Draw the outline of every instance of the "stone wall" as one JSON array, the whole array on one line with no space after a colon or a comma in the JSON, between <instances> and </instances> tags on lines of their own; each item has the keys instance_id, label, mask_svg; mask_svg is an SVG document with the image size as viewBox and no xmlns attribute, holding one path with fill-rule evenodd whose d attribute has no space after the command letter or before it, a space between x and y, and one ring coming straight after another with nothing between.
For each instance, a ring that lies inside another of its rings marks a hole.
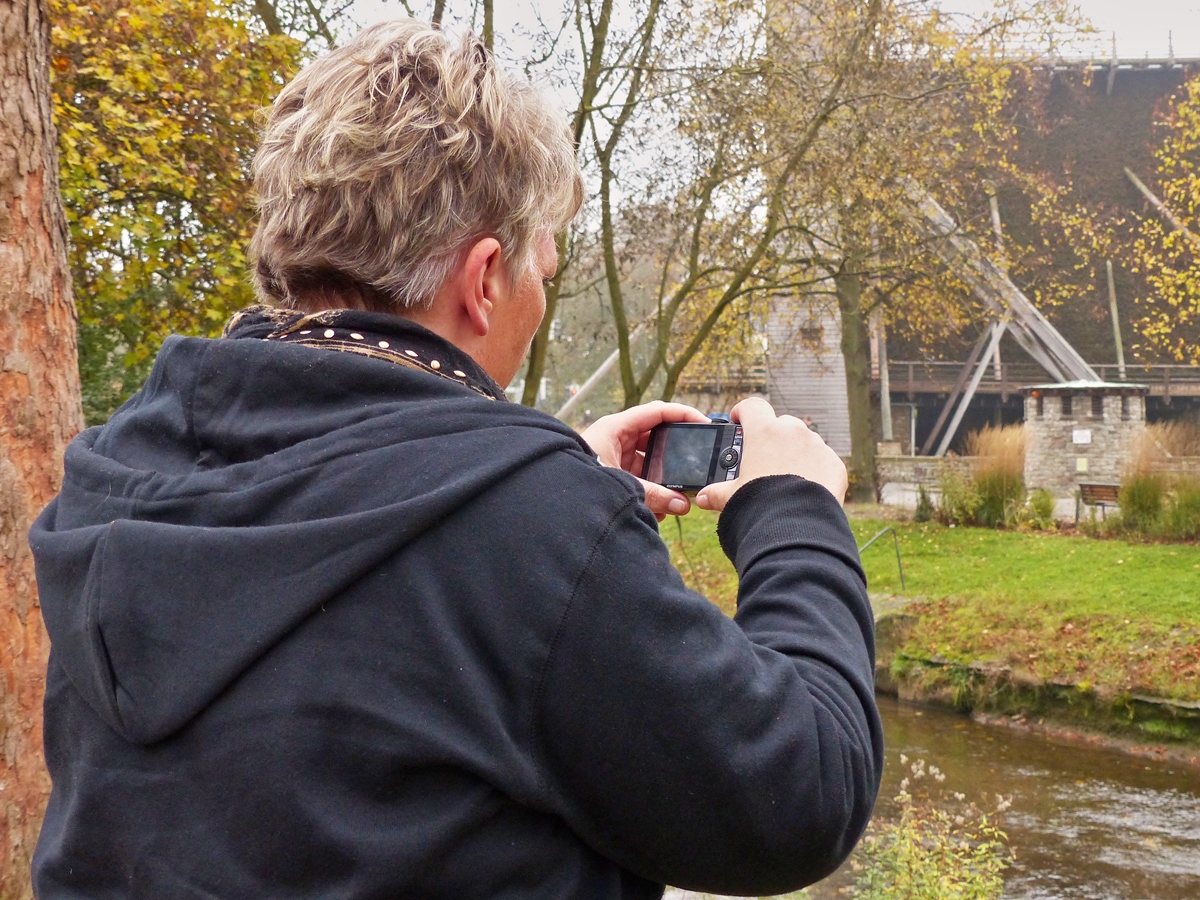
<instances>
[{"instance_id":1,"label":"stone wall","mask_svg":"<svg viewBox=\"0 0 1200 900\"><path fill-rule=\"evenodd\" d=\"M876 457L876 480L881 486L889 483L919 485L927 487L937 487L943 474L952 472L969 477L974 458L970 457Z\"/></svg>"},{"instance_id":2,"label":"stone wall","mask_svg":"<svg viewBox=\"0 0 1200 900\"><path fill-rule=\"evenodd\" d=\"M1080 482L1119 484L1125 461L1145 426L1144 397L1113 394L1102 397L1102 415L1093 415L1093 399L1091 393L1072 394L1070 413L1063 413L1064 396L1056 393L1036 397L1031 394L1025 397L1026 458L1024 473L1025 486L1030 490L1044 488L1060 498L1073 497ZM1039 400L1043 406L1040 416L1037 409Z\"/></svg>"},{"instance_id":3,"label":"stone wall","mask_svg":"<svg viewBox=\"0 0 1200 900\"><path fill-rule=\"evenodd\" d=\"M940 485L943 475L954 473L969 477L974 457L887 457L879 456L876 460L876 480L879 487L880 503L911 509L917 506L920 487L924 487L929 497L936 502L940 496Z\"/></svg>"}]
</instances>

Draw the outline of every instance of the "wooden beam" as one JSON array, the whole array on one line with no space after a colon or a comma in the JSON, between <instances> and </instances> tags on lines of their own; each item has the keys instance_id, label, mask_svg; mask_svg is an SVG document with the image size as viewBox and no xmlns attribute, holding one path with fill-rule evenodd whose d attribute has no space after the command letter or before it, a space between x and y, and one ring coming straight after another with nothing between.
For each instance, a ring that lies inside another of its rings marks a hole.
<instances>
[{"instance_id":1,"label":"wooden beam","mask_svg":"<svg viewBox=\"0 0 1200 900\"><path fill-rule=\"evenodd\" d=\"M1195 250L1200 251L1200 237L1192 231L1133 173L1129 167L1124 167L1124 171L1128 178L1139 191L1172 226L1175 230L1181 233L1192 245Z\"/></svg>"},{"instance_id":2,"label":"wooden beam","mask_svg":"<svg viewBox=\"0 0 1200 900\"><path fill-rule=\"evenodd\" d=\"M919 455L925 456L929 454L940 431L950 414L978 359L983 348L989 337L989 330L984 330L972 349L966 362L962 368L954 385L930 433L923 444ZM910 363L910 385L912 368Z\"/></svg>"},{"instance_id":3,"label":"wooden beam","mask_svg":"<svg viewBox=\"0 0 1200 900\"><path fill-rule=\"evenodd\" d=\"M554 414L560 420L565 421L602 380L615 368L619 360L619 348L612 352L584 383L576 393ZM630 335L629 342L631 347L642 335L646 329L646 323L638 325Z\"/></svg>"},{"instance_id":4,"label":"wooden beam","mask_svg":"<svg viewBox=\"0 0 1200 900\"><path fill-rule=\"evenodd\" d=\"M1125 381L1127 377L1120 328L1113 269L1111 260L1106 260L1107 283L1110 303L1110 310L1117 356L1118 371L1120 380Z\"/></svg>"},{"instance_id":5,"label":"wooden beam","mask_svg":"<svg viewBox=\"0 0 1200 900\"><path fill-rule=\"evenodd\" d=\"M880 394L881 436L883 441L890 442L894 439L893 433L892 410L890 391L890 378L888 368L886 328L881 309L875 317L880 375Z\"/></svg>"},{"instance_id":6,"label":"wooden beam","mask_svg":"<svg viewBox=\"0 0 1200 900\"><path fill-rule=\"evenodd\" d=\"M908 181L908 193L916 211L912 219L934 238L933 248L943 262L954 269L995 313L997 317L1011 319L1015 339L1057 380L1099 381L1099 377L1091 367L1004 273L982 253L974 241L960 232L955 222L928 192L913 181ZM1035 344L1041 348L1039 353L1030 348Z\"/></svg>"},{"instance_id":7,"label":"wooden beam","mask_svg":"<svg viewBox=\"0 0 1200 900\"><path fill-rule=\"evenodd\" d=\"M1008 325L1008 319L1001 319L994 324L991 330L991 339L982 361L976 370L951 423L950 423L935 455L940 458L944 455L957 431L965 412L977 389L987 367L987 360L997 347Z\"/></svg>"}]
</instances>

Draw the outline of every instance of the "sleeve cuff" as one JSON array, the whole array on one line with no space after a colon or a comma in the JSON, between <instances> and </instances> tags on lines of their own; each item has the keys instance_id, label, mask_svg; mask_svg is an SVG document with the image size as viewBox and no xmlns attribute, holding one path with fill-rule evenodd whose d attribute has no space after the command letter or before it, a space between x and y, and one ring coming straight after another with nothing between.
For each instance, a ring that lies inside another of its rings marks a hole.
<instances>
[{"instance_id":1,"label":"sleeve cuff","mask_svg":"<svg viewBox=\"0 0 1200 900\"><path fill-rule=\"evenodd\" d=\"M803 547L825 551L840 557L858 573L865 583L856 543L841 505L825 487L795 475L774 475L755 479L734 494L720 516L717 532L722 548L741 576L758 559L777 550L792 547Z\"/></svg>"}]
</instances>

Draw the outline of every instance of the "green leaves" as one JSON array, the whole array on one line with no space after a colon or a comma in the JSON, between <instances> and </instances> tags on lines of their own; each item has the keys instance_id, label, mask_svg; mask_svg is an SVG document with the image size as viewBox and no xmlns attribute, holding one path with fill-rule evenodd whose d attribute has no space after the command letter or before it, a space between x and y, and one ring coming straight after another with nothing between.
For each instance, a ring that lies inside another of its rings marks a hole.
<instances>
[{"instance_id":1,"label":"green leaves","mask_svg":"<svg viewBox=\"0 0 1200 900\"><path fill-rule=\"evenodd\" d=\"M285 36L269 36L234 4L220 0L106 0L84 5L51 0L53 100L59 139L61 187L71 233L70 258L80 319L80 366L88 424L102 421L141 384L163 338L170 333L214 335L230 313L252 302L244 255L255 217L249 166L257 144L256 117L300 64L301 43Z\"/></svg>"},{"instance_id":2,"label":"green leaves","mask_svg":"<svg viewBox=\"0 0 1200 900\"><path fill-rule=\"evenodd\" d=\"M852 895L860 900L999 900L1003 891L1002 873L1012 859L1005 833L996 825L995 816L981 810L973 803L963 804L963 794L953 794L955 802L915 801L907 789L911 779L904 778L899 798L902 812L898 821L878 820L873 822L852 865L857 875ZM926 776L924 761L919 759L911 768L913 781ZM1007 808L1009 801L997 797L998 807ZM941 779L941 773L931 766L929 772Z\"/></svg>"}]
</instances>

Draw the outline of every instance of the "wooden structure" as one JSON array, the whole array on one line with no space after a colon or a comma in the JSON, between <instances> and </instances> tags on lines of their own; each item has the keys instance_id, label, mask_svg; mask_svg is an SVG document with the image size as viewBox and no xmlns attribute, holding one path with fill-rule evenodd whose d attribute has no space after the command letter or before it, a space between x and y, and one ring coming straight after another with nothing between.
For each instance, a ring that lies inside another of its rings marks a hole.
<instances>
[{"instance_id":1,"label":"wooden structure","mask_svg":"<svg viewBox=\"0 0 1200 900\"><path fill-rule=\"evenodd\" d=\"M914 182L909 182L908 194L913 207L912 222L931 238L931 246L942 261L959 275L993 314L993 324L981 334L953 386L946 404L922 449L922 455L928 454L947 419L953 414L934 455L943 456L951 443L968 405L976 392L988 366L996 355L1002 337L1007 333L1056 381L1100 381L1098 374L1021 292L1002 269L985 255L972 239L962 234L954 220L929 193Z\"/></svg>"},{"instance_id":2,"label":"wooden structure","mask_svg":"<svg viewBox=\"0 0 1200 900\"><path fill-rule=\"evenodd\" d=\"M810 309L773 309L767 321L770 352L767 370L767 389L770 400L778 414L788 414L806 420L840 456L849 457L851 450L850 425L847 397L845 362L841 350L841 325L836 310L816 306Z\"/></svg>"},{"instance_id":3,"label":"wooden structure","mask_svg":"<svg viewBox=\"0 0 1200 900\"><path fill-rule=\"evenodd\" d=\"M910 401L920 394L949 394L964 366L960 361L888 360L889 387L893 395L905 393ZM1200 397L1200 366L1180 364L1142 366L1129 364L1126 371L1137 383L1146 386L1149 396L1166 399L1174 397ZM1037 363L1005 360L998 368L991 364L978 385L976 394L1008 396L1019 392L1022 387L1043 379L1045 374ZM1117 364L1092 365L1102 382L1123 382ZM874 376L872 387L876 393L881 389L881 380Z\"/></svg>"}]
</instances>

